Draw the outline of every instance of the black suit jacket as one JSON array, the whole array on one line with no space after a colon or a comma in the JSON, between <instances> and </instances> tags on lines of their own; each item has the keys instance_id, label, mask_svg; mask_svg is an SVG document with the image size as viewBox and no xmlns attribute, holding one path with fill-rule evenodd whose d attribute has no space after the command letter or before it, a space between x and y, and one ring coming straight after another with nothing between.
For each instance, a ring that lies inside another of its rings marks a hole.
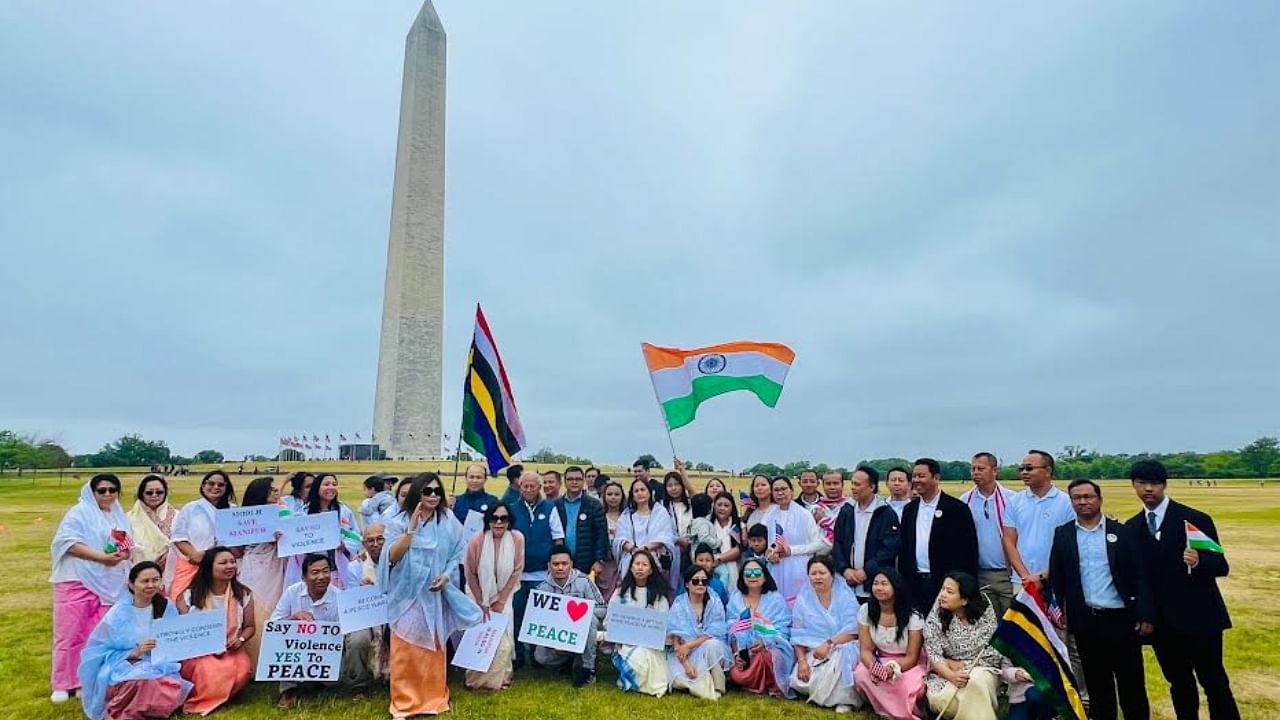
<instances>
[{"instance_id":1,"label":"black suit jacket","mask_svg":"<svg viewBox=\"0 0 1280 720\"><path fill-rule=\"evenodd\" d=\"M1229 568L1225 555L1207 551L1199 551L1199 564L1189 572L1182 558L1187 544L1184 522L1189 522L1212 538L1218 540L1216 528L1210 516L1193 508L1170 500L1160 528L1160 539L1153 538L1148 528L1145 508L1126 522L1138 537L1157 611L1156 630L1170 629L1181 634L1193 635L1217 633L1231 627L1229 615L1215 578L1228 576Z\"/></svg>"},{"instance_id":2,"label":"black suit jacket","mask_svg":"<svg viewBox=\"0 0 1280 720\"><path fill-rule=\"evenodd\" d=\"M894 510L889 505L882 505L872 513L866 536L864 555L864 568L867 578L863 585L869 593L875 572L880 568L894 566L897 558L900 522ZM852 567L853 550L856 534L855 505L851 503L840 509L835 523L832 556L837 575Z\"/></svg>"},{"instance_id":3,"label":"black suit jacket","mask_svg":"<svg viewBox=\"0 0 1280 720\"><path fill-rule=\"evenodd\" d=\"M1139 541L1132 528L1113 520L1104 518L1103 532L1108 562L1113 582L1127 609L1133 612L1136 620L1155 623L1156 619L1151 589L1146 577ZM1054 533L1050 558L1048 582L1061 608L1065 611L1069 629L1075 632L1088 629L1095 620L1085 602L1081 573L1081 564L1075 521L1059 526Z\"/></svg>"},{"instance_id":4,"label":"black suit jacket","mask_svg":"<svg viewBox=\"0 0 1280 720\"><path fill-rule=\"evenodd\" d=\"M566 510L566 497L562 496L555 501L555 507L567 535L570 522L576 523L576 544L573 561L574 567L581 572L588 574L595 562L603 562L608 556L610 545L607 522L602 503L584 492L581 496L581 505L576 516L568 518Z\"/></svg>"},{"instance_id":5,"label":"black suit jacket","mask_svg":"<svg viewBox=\"0 0 1280 720\"><path fill-rule=\"evenodd\" d=\"M938 504L930 535L928 552L931 576L938 578L952 571L963 571L976 577L978 570L978 543L975 525L969 508L958 499L942 491ZM898 557L898 569L908 583L915 583L919 575L916 559L916 523L921 504L920 498L915 498L904 507L900 527Z\"/></svg>"}]
</instances>

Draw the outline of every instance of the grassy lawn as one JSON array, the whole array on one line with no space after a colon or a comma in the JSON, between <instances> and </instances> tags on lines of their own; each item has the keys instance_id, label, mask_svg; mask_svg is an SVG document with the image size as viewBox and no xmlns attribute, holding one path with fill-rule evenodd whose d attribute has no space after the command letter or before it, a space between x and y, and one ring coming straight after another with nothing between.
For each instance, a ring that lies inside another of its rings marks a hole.
<instances>
[{"instance_id":1,"label":"grassy lawn","mask_svg":"<svg viewBox=\"0 0 1280 720\"><path fill-rule=\"evenodd\" d=\"M0 670L7 681L0 685L0 716L31 719L83 717L77 701L58 706L49 703L50 627L49 542L64 511L75 501L81 481L68 472L60 484L58 475L0 475L0 623L5 641L0 648ZM1170 495L1214 515L1233 570L1222 585L1236 627L1226 633L1226 664L1244 717L1258 720L1280 717L1280 558L1280 486L1260 487L1256 482L1223 484L1216 487L1188 487L1185 481L1171 482ZM496 695L463 691L461 672L450 673L455 717L613 718L659 713L663 719L706 718L709 711L726 717L755 720L830 717L834 714L799 702L756 698L735 692L713 705L681 693L660 699L620 693L613 684L615 673L602 657L597 684L581 692L570 689L568 680L537 671L522 671L514 688ZM330 694L305 699L300 708L285 712L274 709L274 685L254 683L236 702L214 714L227 719L268 717L365 719L387 717L387 691L358 701ZM315 463L342 474L343 500L353 505L360 499L359 479L376 470L402 473L436 468L435 464ZM1127 518L1138 506L1127 483L1105 483L1104 508L1109 515ZM1155 718L1173 719L1165 684L1148 650L1148 688ZM175 504L194 497L199 476L194 475L170 481ZM132 490L141 474L133 470L121 474L126 488L125 509L132 505ZM493 480L489 491L500 492L506 482ZM232 476L239 490L250 478ZM729 481L733 489L746 486L743 479ZM959 493L961 485L947 484L947 492ZM625 474L621 469L609 469L615 479ZM440 469L451 472L453 463L441 464Z\"/></svg>"}]
</instances>

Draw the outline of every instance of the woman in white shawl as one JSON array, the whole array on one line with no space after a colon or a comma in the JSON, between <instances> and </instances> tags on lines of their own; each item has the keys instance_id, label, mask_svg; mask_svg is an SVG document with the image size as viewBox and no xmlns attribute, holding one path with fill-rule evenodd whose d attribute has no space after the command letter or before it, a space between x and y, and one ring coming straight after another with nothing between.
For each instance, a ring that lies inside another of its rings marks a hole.
<instances>
[{"instance_id":1,"label":"woman in white shawl","mask_svg":"<svg viewBox=\"0 0 1280 720\"><path fill-rule=\"evenodd\" d=\"M162 576L158 564L152 561L142 561L131 568L128 577L128 593L110 609L92 633L82 655L78 671L82 689L81 702L85 715L91 720L141 720L145 718L167 718L180 709L193 685L179 675L180 662L154 663L150 654L156 643L150 627L155 619L177 617L177 607L162 596Z\"/></svg>"},{"instance_id":2,"label":"woman in white shawl","mask_svg":"<svg viewBox=\"0 0 1280 720\"><path fill-rule=\"evenodd\" d=\"M613 540L614 555L618 558L619 576L625 578L633 555L638 550L643 549L653 554L660 568L671 568L675 545L675 526L670 514L661 506L653 506L651 489L645 481L637 479L631 485L628 507L619 520L617 531Z\"/></svg>"},{"instance_id":3,"label":"woman in white shawl","mask_svg":"<svg viewBox=\"0 0 1280 720\"><path fill-rule=\"evenodd\" d=\"M51 700L56 703L65 702L81 685L77 673L82 651L93 629L126 588L133 546L131 526L118 500L121 488L120 480L114 474L97 474L82 488L78 502L63 516L51 544L52 571L49 580L53 584Z\"/></svg>"},{"instance_id":4,"label":"woman in white shawl","mask_svg":"<svg viewBox=\"0 0 1280 720\"><path fill-rule=\"evenodd\" d=\"M251 590L254 598L255 617L253 621L257 632L245 643L251 659L256 668L265 623L277 605L284 588L284 576L288 558L277 558L277 541L270 541L243 547L244 553L239 565L239 577L241 582ZM260 477L251 481L244 491L242 506L274 505L285 511L279 503L281 494L272 477Z\"/></svg>"},{"instance_id":5,"label":"woman in white shawl","mask_svg":"<svg viewBox=\"0 0 1280 720\"><path fill-rule=\"evenodd\" d=\"M793 501L793 487L790 478L779 476L771 485L774 505L764 521L769 532L766 556L779 589L789 606L794 604L796 597L807 584L807 563L810 557L829 550L820 530L810 511Z\"/></svg>"},{"instance_id":6,"label":"woman in white shawl","mask_svg":"<svg viewBox=\"0 0 1280 720\"><path fill-rule=\"evenodd\" d=\"M306 505L300 510L304 514L315 514L325 512L337 512L339 517L339 528L340 542L336 549L327 551L333 572L332 577L333 586L341 590L346 588L350 562L358 558L363 549L362 538L357 526L355 513L346 505L340 502L338 496L338 478L330 473L319 473L311 485ZM302 580L301 562L305 555L292 556L286 566L285 585L291 585Z\"/></svg>"},{"instance_id":7,"label":"woman in white shawl","mask_svg":"<svg viewBox=\"0 0 1280 720\"><path fill-rule=\"evenodd\" d=\"M513 518L511 507L499 501L487 509L484 518L484 531L474 535L467 545L464 563L467 590L480 607L486 619L490 612L503 613L507 619L507 626L489 669L484 672L467 670L465 682L467 688L479 690L500 690L510 686L513 679L513 613L508 608L512 594L519 588L524 566L524 538L521 532L511 529Z\"/></svg>"},{"instance_id":8,"label":"woman in white shawl","mask_svg":"<svg viewBox=\"0 0 1280 720\"><path fill-rule=\"evenodd\" d=\"M198 570L205 552L216 545L216 510L234 506L236 498L233 486L228 475L223 470L214 470L205 474L200 485L200 497L184 505L175 519L172 536L173 547L165 566L165 575L170 597L178 597L189 588Z\"/></svg>"},{"instance_id":9,"label":"woman in white shawl","mask_svg":"<svg viewBox=\"0 0 1280 720\"><path fill-rule=\"evenodd\" d=\"M809 584L801 591L792 610L791 640L797 660L790 679L792 689L808 697L809 702L825 707L833 707L842 712L861 706L862 702L854 687L854 668L860 657L858 638L858 613L860 606L852 590L843 582L834 582L834 565L827 556L815 556L808 561Z\"/></svg>"},{"instance_id":10,"label":"woman in white shawl","mask_svg":"<svg viewBox=\"0 0 1280 720\"><path fill-rule=\"evenodd\" d=\"M618 591L609 602L609 615L619 606L635 606L663 612L669 609L670 588L653 555L642 549L634 552ZM617 684L622 690L638 692L660 698L669 690L670 682L666 656L664 650L623 644L618 644L612 656L612 661L619 673ZM606 616L606 626L610 620Z\"/></svg>"},{"instance_id":11,"label":"woman in white shawl","mask_svg":"<svg viewBox=\"0 0 1280 720\"><path fill-rule=\"evenodd\" d=\"M725 693L725 673L731 666L731 657L728 650L726 613L723 604L708 588L712 575L701 567L691 564L684 577L686 592L676 597L668 617L668 640L670 648L667 654L672 689L686 689L696 697L713 700L719 699Z\"/></svg>"},{"instance_id":12,"label":"woman in white shawl","mask_svg":"<svg viewBox=\"0 0 1280 720\"><path fill-rule=\"evenodd\" d=\"M386 544L378 563L378 585L388 594L388 622L391 631L390 670L391 676L390 715L397 719L422 714L438 714L449 710L449 692L446 682L446 642L453 633L479 623L483 619L479 606L450 582L450 575L462 562L464 554L463 528L446 506L444 488L436 473L425 473L414 479L403 507L410 515L403 531L397 523L389 524L386 531Z\"/></svg>"},{"instance_id":13,"label":"woman in white shawl","mask_svg":"<svg viewBox=\"0 0 1280 720\"><path fill-rule=\"evenodd\" d=\"M168 483L161 475L149 474L141 480L137 490L137 499L128 514L137 550L137 562L148 561L156 562L163 570L170 548L172 529L178 511L168 501Z\"/></svg>"}]
</instances>

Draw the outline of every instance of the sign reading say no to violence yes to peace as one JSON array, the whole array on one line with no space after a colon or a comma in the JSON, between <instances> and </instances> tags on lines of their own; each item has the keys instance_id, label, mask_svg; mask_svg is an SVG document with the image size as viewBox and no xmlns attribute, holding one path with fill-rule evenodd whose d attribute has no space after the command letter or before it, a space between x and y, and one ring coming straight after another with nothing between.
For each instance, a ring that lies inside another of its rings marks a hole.
<instances>
[{"instance_id":1,"label":"sign reading say no to violence yes to peace","mask_svg":"<svg viewBox=\"0 0 1280 720\"><path fill-rule=\"evenodd\" d=\"M260 505L247 507L234 507L217 510L215 516L215 536L218 544L230 547L234 547L273 541L278 522L278 508L274 505Z\"/></svg>"},{"instance_id":2,"label":"sign reading say no to violence yes to peace","mask_svg":"<svg viewBox=\"0 0 1280 720\"><path fill-rule=\"evenodd\" d=\"M280 518L278 526L282 536L277 543L277 557L285 557L313 552L323 552L336 548L340 541L339 512L323 512L310 515L296 515Z\"/></svg>"},{"instance_id":3,"label":"sign reading say no to violence yes to peace","mask_svg":"<svg viewBox=\"0 0 1280 720\"><path fill-rule=\"evenodd\" d=\"M559 650L581 653L587 641L595 603L591 600L533 590L529 595L527 609L517 637L518 641Z\"/></svg>"}]
</instances>

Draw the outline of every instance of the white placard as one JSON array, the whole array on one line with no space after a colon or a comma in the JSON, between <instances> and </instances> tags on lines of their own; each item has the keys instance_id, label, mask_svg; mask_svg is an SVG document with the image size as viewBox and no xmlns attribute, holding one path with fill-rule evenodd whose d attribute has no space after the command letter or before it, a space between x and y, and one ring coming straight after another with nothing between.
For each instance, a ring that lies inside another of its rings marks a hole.
<instances>
[{"instance_id":1,"label":"white placard","mask_svg":"<svg viewBox=\"0 0 1280 720\"><path fill-rule=\"evenodd\" d=\"M454 666L485 673L491 668L500 642L509 622L507 617L501 613L491 612L488 621L474 626L465 631L457 645L456 652L452 662Z\"/></svg>"},{"instance_id":2,"label":"white placard","mask_svg":"<svg viewBox=\"0 0 1280 720\"><path fill-rule=\"evenodd\" d=\"M587 641L595 604L593 600L531 590L525 615L517 636L517 641L581 654Z\"/></svg>"},{"instance_id":3,"label":"white placard","mask_svg":"<svg viewBox=\"0 0 1280 720\"><path fill-rule=\"evenodd\" d=\"M469 510L464 522L464 540L467 540L477 533L483 531L484 527L484 514L474 510Z\"/></svg>"},{"instance_id":4,"label":"white placard","mask_svg":"<svg viewBox=\"0 0 1280 720\"><path fill-rule=\"evenodd\" d=\"M152 651L152 663L174 662L226 651L226 611L220 610L198 611L194 610L186 614L154 620L151 627L152 636L156 641L156 646Z\"/></svg>"},{"instance_id":5,"label":"white placard","mask_svg":"<svg viewBox=\"0 0 1280 720\"><path fill-rule=\"evenodd\" d=\"M339 512L323 512L309 515L295 515L279 518L278 527L282 535L277 544L277 557L286 557L313 552L325 552L337 547L340 541Z\"/></svg>"},{"instance_id":6,"label":"white placard","mask_svg":"<svg viewBox=\"0 0 1280 720\"><path fill-rule=\"evenodd\" d=\"M274 541L274 534L278 526L279 508L274 505L259 505L248 507L234 507L216 510L215 519L215 530L216 540L219 545L234 547Z\"/></svg>"},{"instance_id":7,"label":"white placard","mask_svg":"<svg viewBox=\"0 0 1280 720\"><path fill-rule=\"evenodd\" d=\"M306 621L269 621L265 623L255 681L334 682L339 679L339 672L344 645L344 638L338 623Z\"/></svg>"},{"instance_id":8,"label":"white placard","mask_svg":"<svg viewBox=\"0 0 1280 720\"><path fill-rule=\"evenodd\" d=\"M339 615L342 632L345 634L386 624L387 620L387 597L377 585L362 585L338 592Z\"/></svg>"},{"instance_id":9,"label":"white placard","mask_svg":"<svg viewBox=\"0 0 1280 720\"><path fill-rule=\"evenodd\" d=\"M667 625L666 613L650 608L634 605L615 604L610 606L606 618L606 638L611 642L659 650L663 649L666 643Z\"/></svg>"}]
</instances>

